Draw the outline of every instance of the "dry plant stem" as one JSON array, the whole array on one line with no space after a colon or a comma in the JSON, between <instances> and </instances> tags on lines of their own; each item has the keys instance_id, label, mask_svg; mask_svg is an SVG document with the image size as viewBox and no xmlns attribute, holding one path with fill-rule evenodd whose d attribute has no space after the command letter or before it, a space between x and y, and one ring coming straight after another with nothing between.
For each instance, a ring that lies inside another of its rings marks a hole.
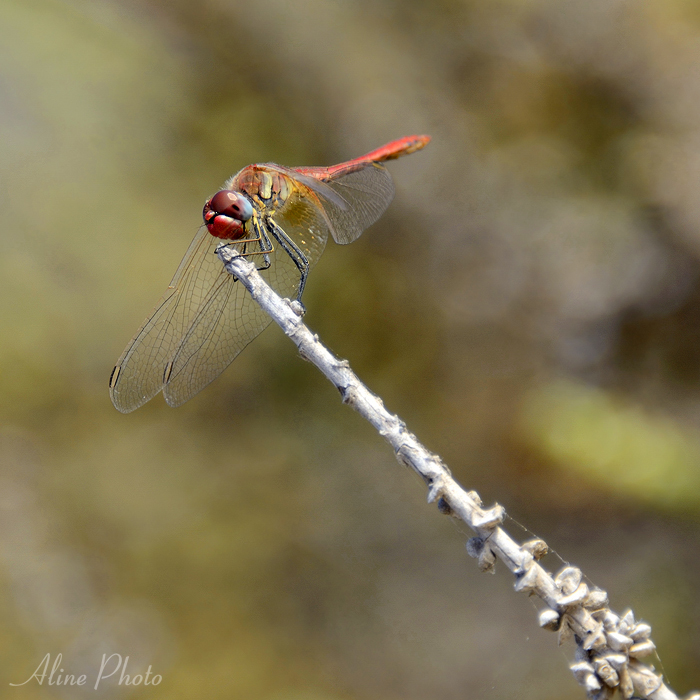
<instances>
[{"instance_id":1,"label":"dry plant stem","mask_svg":"<svg viewBox=\"0 0 700 700\"><path fill-rule=\"evenodd\" d=\"M548 552L543 540L532 540L519 545L500 527L506 515L503 507L497 504L490 508L484 508L477 493L465 491L453 478L449 470L439 457L428 451L397 416L388 412L379 398L370 392L351 370L347 361L337 359L302 322L303 308L301 304L280 298L263 280L253 265L230 248L221 245L217 252L227 270L245 286L254 298L297 346L302 357L315 364L339 390L343 400L370 422L393 448L399 461L415 470L428 485L428 502L437 502L440 511L462 520L477 534L467 542L467 552L478 560L481 570L492 572L497 559L502 561L515 576L515 590L538 596L545 604L539 615L540 627L558 632L559 644L573 638L577 646L575 663L570 666L576 679L585 689L588 697L602 700L611 697L617 689L626 698L638 697L653 700L678 700L678 696L663 683L662 676L637 659L653 652L656 648L650 638L651 628L645 623L635 621L631 609L619 616L610 610L606 592L583 583L583 574L577 567L566 566L553 577L536 561ZM700 694L693 693L686 700L700 700Z\"/></svg>"}]
</instances>

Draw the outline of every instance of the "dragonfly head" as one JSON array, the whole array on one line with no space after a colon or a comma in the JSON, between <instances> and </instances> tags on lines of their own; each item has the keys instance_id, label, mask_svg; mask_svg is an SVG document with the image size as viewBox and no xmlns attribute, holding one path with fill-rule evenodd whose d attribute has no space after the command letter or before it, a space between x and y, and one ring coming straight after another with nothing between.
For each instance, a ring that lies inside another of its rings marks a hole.
<instances>
[{"instance_id":1,"label":"dragonfly head","mask_svg":"<svg viewBox=\"0 0 700 700\"><path fill-rule=\"evenodd\" d=\"M244 232L244 224L252 217L253 209L249 199L240 193L230 190L221 190L208 200L204 206L203 213L204 222L210 234L215 237L228 240L236 240L242 237Z\"/></svg>"}]
</instances>

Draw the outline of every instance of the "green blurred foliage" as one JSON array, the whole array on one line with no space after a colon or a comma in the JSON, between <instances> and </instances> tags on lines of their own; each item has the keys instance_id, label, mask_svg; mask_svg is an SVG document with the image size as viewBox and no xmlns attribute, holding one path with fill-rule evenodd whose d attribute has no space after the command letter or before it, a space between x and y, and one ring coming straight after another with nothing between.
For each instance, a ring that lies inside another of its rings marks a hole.
<instances>
[{"instance_id":1,"label":"green blurred foliage","mask_svg":"<svg viewBox=\"0 0 700 700\"><path fill-rule=\"evenodd\" d=\"M569 382L553 382L539 388L527 397L523 409L524 433L543 454L556 462L561 469L571 469L597 486L647 502L652 506L666 507L672 511L697 513L700 506L700 439L697 433L681 426L669 419L649 415L638 407L615 399L609 393L576 385Z\"/></svg>"},{"instance_id":2,"label":"green blurred foliage","mask_svg":"<svg viewBox=\"0 0 700 700\"><path fill-rule=\"evenodd\" d=\"M250 162L321 165L348 159L404 134L429 133L434 139L426 151L390 164L398 194L386 215L352 247L329 246L306 287L307 322L455 472L460 480L506 508L609 592L615 609L630 605L651 623L671 686L681 693L700 685L699 443L700 367L700 133L698 57L700 14L693 0L484 2L281 0L1 0L0 5L0 277L3 287L0 315L0 678L11 699L97 696L93 688L8 687L29 677L46 653L63 654L66 671L95 677L103 653L129 655L132 674L152 668L164 678L159 686L132 690L134 697L306 699L461 697L581 697L565 664L503 572L485 581L461 552L464 536L424 503L424 486L397 466L389 450L275 328L264 333L217 381L181 409L170 410L159 397L132 415L117 414L108 400L107 379L116 358L166 286L198 225L203 202L228 176ZM110 698L131 694L113 678L102 687Z\"/></svg>"}]
</instances>

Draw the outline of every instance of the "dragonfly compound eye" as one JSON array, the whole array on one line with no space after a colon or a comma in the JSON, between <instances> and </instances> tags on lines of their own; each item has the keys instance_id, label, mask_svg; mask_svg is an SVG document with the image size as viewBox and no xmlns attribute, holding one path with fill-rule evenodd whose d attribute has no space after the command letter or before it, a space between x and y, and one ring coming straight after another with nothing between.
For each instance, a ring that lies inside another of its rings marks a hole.
<instances>
[{"instance_id":1,"label":"dragonfly compound eye","mask_svg":"<svg viewBox=\"0 0 700 700\"><path fill-rule=\"evenodd\" d=\"M208 204L208 208L217 214L226 216L239 221L244 222L250 219L252 215L252 206L248 199L239 193L229 190L221 190L212 197Z\"/></svg>"},{"instance_id":2,"label":"dragonfly compound eye","mask_svg":"<svg viewBox=\"0 0 700 700\"><path fill-rule=\"evenodd\" d=\"M252 217L253 211L252 203L243 195L231 190L221 190L206 202L203 211L203 219L209 233L213 236L221 239L238 240L244 235L245 228L244 224Z\"/></svg>"}]
</instances>

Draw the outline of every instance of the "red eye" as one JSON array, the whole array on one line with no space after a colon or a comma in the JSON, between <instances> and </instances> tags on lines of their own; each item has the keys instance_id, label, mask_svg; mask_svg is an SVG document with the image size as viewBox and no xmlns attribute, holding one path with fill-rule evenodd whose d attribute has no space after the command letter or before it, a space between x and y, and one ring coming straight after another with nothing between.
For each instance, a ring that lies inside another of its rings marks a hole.
<instances>
[{"instance_id":1,"label":"red eye","mask_svg":"<svg viewBox=\"0 0 700 700\"><path fill-rule=\"evenodd\" d=\"M246 221L250 219L252 215L252 207L248 199L239 193L229 190L221 190L212 197L208 204L208 208L218 214L230 217L239 221Z\"/></svg>"},{"instance_id":2,"label":"red eye","mask_svg":"<svg viewBox=\"0 0 700 700\"><path fill-rule=\"evenodd\" d=\"M244 224L252 217L253 209L251 202L242 194L231 190L221 190L206 202L203 211L204 222L210 234L218 238L232 240L239 240L244 234Z\"/></svg>"}]
</instances>

